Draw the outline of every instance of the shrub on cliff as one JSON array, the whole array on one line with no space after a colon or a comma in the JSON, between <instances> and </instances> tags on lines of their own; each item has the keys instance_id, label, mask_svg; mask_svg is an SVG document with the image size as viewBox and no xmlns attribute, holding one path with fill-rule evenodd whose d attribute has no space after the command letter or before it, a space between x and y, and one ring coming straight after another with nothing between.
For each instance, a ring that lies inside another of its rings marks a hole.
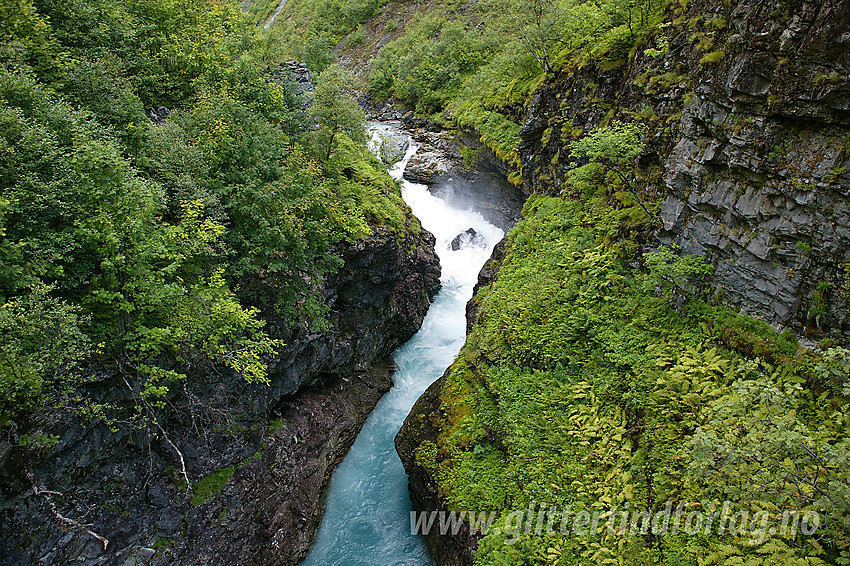
<instances>
[{"instance_id":1,"label":"shrub on cliff","mask_svg":"<svg viewBox=\"0 0 850 566\"><path fill-rule=\"evenodd\" d=\"M281 345L265 333L265 316L293 326L322 326L327 308L320 291L323 279L340 267L339 245L368 236L375 227L386 227L402 238L412 226L397 186L363 144L363 113L352 111L352 100L325 96L327 88L341 86L334 78L319 83L316 108L327 110L320 117L343 163L329 163L325 145L316 152L302 102L286 80L275 80L266 63L272 39L245 17L234 1L176 2L103 0L59 4L24 0L0 9L0 141L0 351L0 422L25 427L28 415L61 411L114 426L140 426L167 438L167 425L177 406L194 411L208 381L266 383L266 363ZM168 105L168 118L155 127L145 114L145 107ZM104 384L122 390L103 393Z\"/></svg>"},{"instance_id":2,"label":"shrub on cliff","mask_svg":"<svg viewBox=\"0 0 850 566\"><path fill-rule=\"evenodd\" d=\"M842 355L806 355L766 325L693 298L679 313L641 280L648 277L625 267L599 231L590 230L578 221L583 203L533 195L525 206L525 218L509 236L506 257L496 281L480 290L478 323L449 372L440 399L439 434L428 467L452 511L496 510L498 531L490 530L478 545L475 564L680 563L821 564L846 552L850 452L846 362ZM679 531L642 529L639 513L662 517L667 503L684 503ZM781 531L783 517L813 517L817 512L821 526L811 538L798 529ZM718 529L726 500L731 502L724 524L747 512L747 530ZM686 516L714 517L714 527L689 534L684 528ZM754 540L749 524L753 516L778 529ZM758 355L735 339L729 329L736 325L761 349ZM608 528L626 510L628 526L622 534Z\"/></svg>"},{"instance_id":3,"label":"shrub on cliff","mask_svg":"<svg viewBox=\"0 0 850 566\"><path fill-rule=\"evenodd\" d=\"M320 151L326 153L326 159L330 158L337 135L343 133L356 142L365 142L365 115L354 97L355 81L353 75L338 64L333 64L326 68L317 78L315 84L315 99L311 109L311 113L320 126L316 136Z\"/></svg>"}]
</instances>

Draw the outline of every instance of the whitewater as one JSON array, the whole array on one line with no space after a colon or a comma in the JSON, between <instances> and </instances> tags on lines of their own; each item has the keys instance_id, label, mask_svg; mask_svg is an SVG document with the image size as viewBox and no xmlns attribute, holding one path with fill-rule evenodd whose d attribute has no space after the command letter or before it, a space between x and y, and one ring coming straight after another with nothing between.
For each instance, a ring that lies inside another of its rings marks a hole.
<instances>
[{"instance_id":1,"label":"whitewater","mask_svg":"<svg viewBox=\"0 0 850 566\"><path fill-rule=\"evenodd\" d=\"M389 174L401 183L403 197L425 229L434 234L442 270L441 279L442 286L417 334L395 352L394 387L385 395L367 420L346 458L334 470L327 495L326 506L315 544L301 566L424 566L433 564L419 535L411 534L410 519L411 503L409 498L406 474L394 447L394 438L416 400L453 362L465 340L465 305L472 295L479 271L503 236L502 230L490 223L474 210L459 208L431 194L426 186L403 180L403 171L419 147L412 141L402 160L392 167ZM452 252L451 241L470 227L483 237L485 246L463 248ZM379 148L383 135L399 133L393 124L376 124L371 127L373 149Z\"/></svg>"}]
</instances>

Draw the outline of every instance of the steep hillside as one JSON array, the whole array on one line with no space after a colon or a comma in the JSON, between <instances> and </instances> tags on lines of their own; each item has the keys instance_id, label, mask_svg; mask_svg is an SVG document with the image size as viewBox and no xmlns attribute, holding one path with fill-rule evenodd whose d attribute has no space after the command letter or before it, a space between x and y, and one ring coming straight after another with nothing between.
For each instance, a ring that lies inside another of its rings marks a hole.
<instances>
[{"instance_id":1,"label":"steep hillside","mask_svg":"<svg viewBox=\"0 0 850 566\"><path fill-rule=\"evenodd\" d=\"M475 322L460 358L417 404L396 440L410 478L416 509L476 512L453 537L433 530L427 540L440 564L736 564L846 564L850 482L847 351L837 346L847 340L849 148L848 3L694 2L668 6L662 18L643 36L624 33L619 43L592 41L559 52L555 66L519 104L491 108L520 126L517 155L524 188L532 193L521 221L485 277L469 311ZM822 522L815 538L780 528L782 513L817 513ZM676 530L644 526L642 516L663 517L665 508L676 520ZM686 533L685 519L693 515L715 525ZM745 514L754 521L730 533L728 518ZM481 533L482 510L497 528Z\"/></svg>"},{"instance_id":2,"label":"steep hillside","mask_svg":"<svg viewBox=\"0 0 850 566\"><path fill-rule=\"evenodd\" d=\"M291 564L306 554L321 512L322 489L382 394L391 387L391 353L417 331L440 284L433 236L420 227L385 168L367 149L364 117L339 66L317 76L314 90L302 65L281 64L274 33L258 28L231 2L105 0L57 3L22 0L0 4L0 560L1 564Z\"/></svg>"}]
</instances>

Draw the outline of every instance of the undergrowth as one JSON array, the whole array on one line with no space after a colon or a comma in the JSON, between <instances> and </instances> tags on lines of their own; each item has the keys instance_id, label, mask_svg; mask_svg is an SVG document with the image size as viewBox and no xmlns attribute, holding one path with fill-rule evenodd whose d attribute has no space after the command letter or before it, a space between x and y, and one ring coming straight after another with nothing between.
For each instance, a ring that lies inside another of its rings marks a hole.
<instances>
[{"instance_id":1,"label":"undergrowth","mask_svg":"<svg viewBox=\"0 0 850 566\"><path fill-rule=\"evenodd\" d=\"M611 537L602 527L586 536L490 532L480 542L475 564L677 563L682 564L818 564L846 550L850 446L846 372L828 373L827 385L821 377L826 357L803 352L789 335L779 335L768 326L692 295L679 311L643 283L644 276L625 265L604 237L576 221L577 203L555 197L531 196L524 210L525 218L509 236L507 256L496 282L478 292L479 321L448 377L440 399L446 418L429 460L451 510L498 510L497 525L535 500L559 508L606 510L628 503L632 509L661 511L668 501L687 501L698 507L729 500L753 512L764 509L778 516L780 510L818 511L829 525L821 540L776 537L753 545L741 535ZM811 476L822 490L802 493L786 472L789 466Z\"/></svg>"}]
</instances>

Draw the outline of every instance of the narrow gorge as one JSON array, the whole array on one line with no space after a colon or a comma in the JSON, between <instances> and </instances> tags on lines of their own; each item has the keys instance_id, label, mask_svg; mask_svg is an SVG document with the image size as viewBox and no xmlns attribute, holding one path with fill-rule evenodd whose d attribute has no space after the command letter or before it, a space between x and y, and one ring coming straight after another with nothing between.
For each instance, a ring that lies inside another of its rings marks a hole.
<instances>
[{"instance_id":1,"label":"narrow gorge","mask_svg":"<svg viewBox=\"0 0 850 566\"><path fill-rule=\"evenodd\" d=\"M395 353L394 386L372 413L346 459L335 471L331 482L322 526L310 555L301 564L305 566L318 566L328 564L412 564L429 565L430 561L419 537L410 532L409 519L411 509L407 487L407 477L395 451L393 440L414 401L437 376L452 363L465 338L464 306L470 300L479 270L505 232L489 222L476 210L434 195L423 185L403 180L402 189L405 200L425 228L435 235L437 252L442 267L441 290L431 307L419 332ZM413 141L402 160L393 167L393 176L400 180L409 161L417 153L418 145ZM381 136L406 137L405 133L377 125L372 132L380 144ZM458 244L458 237L471 229L479 238Z\"/></svg>"},{"instance_id":2,"label":"narrow gorge","mask_svg":"<svg viewBox=\"0 0 850 566\"><path fill-rule=\"evenodd\" d=\"M614 564L621 566L847 566L850 558L850 0L10 0L0 7L0 566L500 566Z\"/></svg>"}]
</instances>

